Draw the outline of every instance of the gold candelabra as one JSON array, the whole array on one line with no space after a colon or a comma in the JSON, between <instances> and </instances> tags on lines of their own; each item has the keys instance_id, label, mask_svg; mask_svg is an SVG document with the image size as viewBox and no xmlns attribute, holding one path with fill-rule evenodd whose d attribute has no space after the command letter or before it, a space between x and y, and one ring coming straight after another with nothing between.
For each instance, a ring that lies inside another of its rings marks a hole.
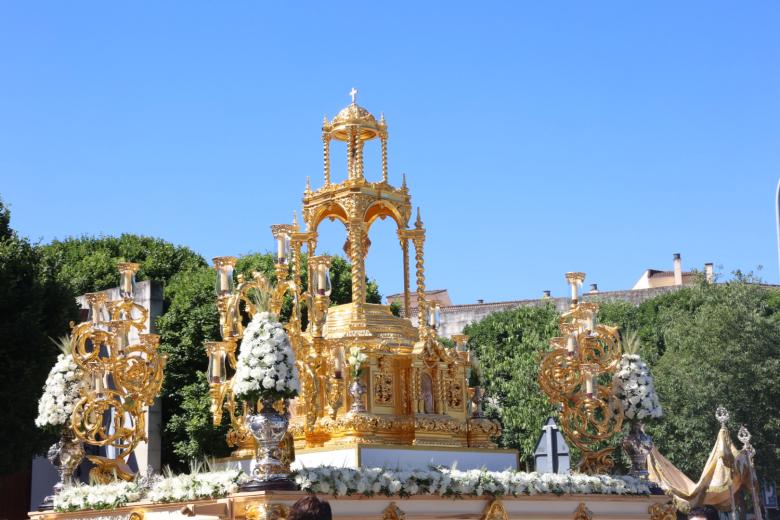
<instances>
[{"instance_id":1,"label":"gold candelabra","mask_svg":"<svg viewBox=\"0 0 780 520\"><path fill-rule=\"evenodd\" d=\"M610 376L615 373L622 352L617 328L595 323L598 309L598 304L579 301L579 288L586 277L584 273L570 272L565 275L571 289L571 309L560 316L559 327L562 335L551 340L552 350L546 354L541 363L539 374L540 386L552 402L560 406L561 428L570 442L580 449L582 456L579 471L592 474L609 472L614 465L613 447L598 449L599 445L620 431L623 419L622 405L615 393ZM600 375L602 380L609 376L609 384L599 384Z\"/></svg>"},{"instance_id":2,"label":"gold candelabra","mask_svg":"<svg viewBox=\"0 0 780 520\"><path fill-rule=\"evenodd\" d=\"M167 355L158 352L159 335L145 333L148 311L134 301L135 275L139 266L133 263L119 263L118 267L120 275L119 300L109 301L105 292L86 294L89 311L89 320L72 326L73 359L89 379L89 385L75 407L71 419L71 426L78 439L88 444L115 450L114 457L89 455L88 459L95 464L89 475L100 482L107 482L116 476L126 480L132 479L133 473L128 464L128 459L140 441L146 441L145 413L160 391Z\"/></svg>"},{"instance_id":3,"label":"gold candelabra","mask_svg":"<svg viewBox=\"0 0 780 520\"><path fill-rule=\"evenodd\" d=\"M227 440L229 446L237 448L235 455L242 456L255 453L255 440L246 427L245 415L249 412L248 403L237 403L232 390L232 379L228 373L228 367L235 371L237 361L236 352L244 333L244 323L260 311L267 310L274 314L280 313L286 294L291 294L293 302L293 309L286 327L293 346L300 333L301 297L295 284L290 280L291 265L295 265L293 272L298 270L299 249L294 252L291 246L291 236L299 228L295 222L291 225L283 224L270 226L277 243L277 251L275 268L276 284L272 285L264 275L255 271L249 279L235 272L236 257L218 257L213 259L216 276L215 289L220 322L220 334L223 340L206 342L205 347L208 358L207 376L210 389L212 417L215 425L221 424L224 410L228 410L230 425ZM322 275L329 285L329 260L325 259Z\"/></svg>"}]
</instances>

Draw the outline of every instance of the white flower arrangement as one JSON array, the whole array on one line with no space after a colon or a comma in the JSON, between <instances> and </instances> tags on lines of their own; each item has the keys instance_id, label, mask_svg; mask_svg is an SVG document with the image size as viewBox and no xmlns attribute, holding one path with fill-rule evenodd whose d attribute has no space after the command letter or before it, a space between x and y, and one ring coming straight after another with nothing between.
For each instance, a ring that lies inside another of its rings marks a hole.
<instances>
[{"instance_id":1,"label":"white flower arrangement","mask_svg":"<svg viewBox=\"0 0 780 520\"><path fill-rule=\"evenodd\" d=\"M81 484L65 488L54 497L54 509L59 512L67 512L88 509L100 510L111 509L123 506L130 502L139 501L142 496L141 488L134 482L117 481L108 484L96 485L89 485Z\"/></svg>"},{"instance_id":2,"label":"white flower arrangement","mask_svg":"<svg viewBox=\"0 0 780 520\"><path fill-rule=\"evenodd\" d=\"M350 367L353 378L356 379L360 377L363 369L362 365L368 360L368 356L357 345L349 348L349 354L347 358L347 362Z\"/></svg>"},{"instance_id":3,"label":"white flower arrangement","mask_svg":"<svg viewBox=\"0 0 780 520\"><path fill-rule=\"evenodd\" d=\"M81 391L86 387L86 383L83 372L74 361L69 351L69 346L66 340L61 340L62 353L58 355L57 360L49 373L43 388L43 393L38 404L38 415L34 422L39 428L51 427L60 428L69 422L74 407L80 398Z\"/></svg>"},{"instance_id":4,"label":"white flower arrangement","mask_svg":"<svg viewBox=\"0 0 780 520\"><path fill-rule=\"evenodd\" d=\"M157 481L144 497L147 500L158 503L174 502L210 498L221 498L237 491L241 482L248 477L238 469L169 476Z\"/></svg>"},{"instance_id":5,"label":"white flower arrangement","mask_svg":"<svg viewBox=\"0 0 780 520\"><path fill-rule=\"evenodd\" d=\"M89 509L98 510L110 509L123 506L129 503L144 500L156 503L163 503L224 497L237 491L240 485L247 477L239 468L208 472L200 472L196 469L191 474L171 475L164 478L157 477L148 489L134 482L114 482L109 484L93 485L81 484L67 487L55 497L54 506L56 511L61 512L77 511Z\"/></svg>"},{"instance_id":6,"label":"white flower arrangement","mask_svg":"<svg viewBox=\"0 0 780 520\"><path fill-rule=\"evenodd\" d=\"M291 345L282 325L267 312L260 312L255 315L244 331L232 386L236 399L254 402L263 397L278 399L295 397L299 390L299 378Z\"/></svg>"},{"instance_id":7,"label":"white flower arrangement","mask_svg":"<svg viewBox=\"0 0 780 520\"><path fill-rule=\"evenodd\" d=\"M657 394L654 389L653 378L648 367L638 354L624 354L618 365L618 370L614 377L617 397L621 400L625 417L631 420L641 420L649 418L658 418L663 415L662 408Z\"/></svg>"},{"instance_id":8,"label":"white flower arrangement","mask_svg":"<svg viewBox=\"0 0 780 520\"><path fill-rule=\"evenodd\" d=\"M363 468L357 469L322 466L302 469L294 473L295 481L302 490L313 493L329 494L334 496L357 495L371 496L376 495L396 496L431 495L450 497L491 495L496 496L511 496L545 494L615 494L644 495L651 494L648 482L628 476L621 476L516 472L512 470L493 472L482 470L462 471L455 469L430 468L426 470L390 470L382 468Z\"/></svg>"}]
</instances>

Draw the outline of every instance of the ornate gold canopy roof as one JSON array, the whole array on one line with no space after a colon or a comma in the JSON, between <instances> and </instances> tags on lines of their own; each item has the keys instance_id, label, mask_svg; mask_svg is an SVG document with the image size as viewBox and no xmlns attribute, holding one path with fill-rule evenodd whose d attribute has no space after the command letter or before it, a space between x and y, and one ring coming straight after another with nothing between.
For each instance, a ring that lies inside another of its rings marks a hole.
<instances>
[{"instance_id":1,"label":"ornate gold canopy roof","mask_svg":"<svg viewBox=\"0 0 780 520\"><path fill-rule=\"evenodd\" d=\"M387 136L387 128L383 116L379 121L366 109L358 105L355 101L357 90L353 89L350 93L352 96L352 103L340 111L329 123L326 117L323 123L323 133L329 134L330 138L342 141L349 141L351 134L363 141L378 138L382 138Z\"/></svg>"}]
</instances>

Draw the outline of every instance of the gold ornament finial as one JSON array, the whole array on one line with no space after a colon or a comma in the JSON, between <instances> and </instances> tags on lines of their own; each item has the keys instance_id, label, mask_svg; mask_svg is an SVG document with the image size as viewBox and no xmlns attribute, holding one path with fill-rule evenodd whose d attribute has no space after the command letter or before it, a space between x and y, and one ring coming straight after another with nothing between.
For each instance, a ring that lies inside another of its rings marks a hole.
<instances>
[{"instance_id":1,"label":"gold ornament finial","mask_svg":"<svg viewBox=\"0 0 780 520\"><path fill-rule=\"evenodd\" d=\"M308 175L306 178L306 187L305 189L306 193L311 193L311 189L310 178Z\"/></svg>"},{"instance_id":2,"label":"gold ornament finial","mask_svg":"<svg viewBox=\"0 0 780 520\"><path fill-rule=\"evenodd\" d=\"M421 219L420 207L418 205L417 210L417 215L416 219L415 226L418 229L422 229L423 223Z\"/></svg>"},{"instance_id":3,"label":"gold ornament finial","mask_svg":"<svg viewBox=\"0 0 780 520\"><path fill-rule=\"evenodd\" d=\"M407 187L406 176L404 172L402 175L402 189L407 189Z\"/></svg>"},{"instance_id":4,"label":"gold ornament finial","mask_svg":"<svg viewBox=\"0 0 780 520\"><path fill-rule=\"evenodd\" d=\"M296 226L298 225L297 216L297 211L294 211L293 214L293 225Z\"/></svg>"},{"instance_id":5,"label":"gold ornament finial","mask_svg":"<svg viewBox=\"0 0 780 520\"><path fill-rule=\"evenodd\" d=\"M357 89L353 87L350 91L349 94L351 96L352 100L352 104L356 104L356 97L358 93L358 91Z\"/></svg>"}]
</instances>

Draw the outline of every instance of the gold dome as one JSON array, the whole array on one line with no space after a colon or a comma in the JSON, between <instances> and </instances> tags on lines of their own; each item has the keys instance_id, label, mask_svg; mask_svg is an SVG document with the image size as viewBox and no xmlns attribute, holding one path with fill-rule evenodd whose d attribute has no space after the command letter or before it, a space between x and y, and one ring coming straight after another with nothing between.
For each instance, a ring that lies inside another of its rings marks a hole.
<instances>
[{"instance_id":1,"label":"gold dome","mask_svg":"<svg viewBox=\"0 0 780 520\"><path fill-rule=\"evenodd\" d=\"M357 134L361 140L368 140L380 137L386 133L386 127L384 120L379 121L367 110L356 103L354 99L354 95L357 91L353 89L353 99L352 103L340 111L330 122L325 124L323 130L328 132L332 138L346 142L349 138L349 129L353 128L357 129Z\"/></svg>"}]
</instances>

